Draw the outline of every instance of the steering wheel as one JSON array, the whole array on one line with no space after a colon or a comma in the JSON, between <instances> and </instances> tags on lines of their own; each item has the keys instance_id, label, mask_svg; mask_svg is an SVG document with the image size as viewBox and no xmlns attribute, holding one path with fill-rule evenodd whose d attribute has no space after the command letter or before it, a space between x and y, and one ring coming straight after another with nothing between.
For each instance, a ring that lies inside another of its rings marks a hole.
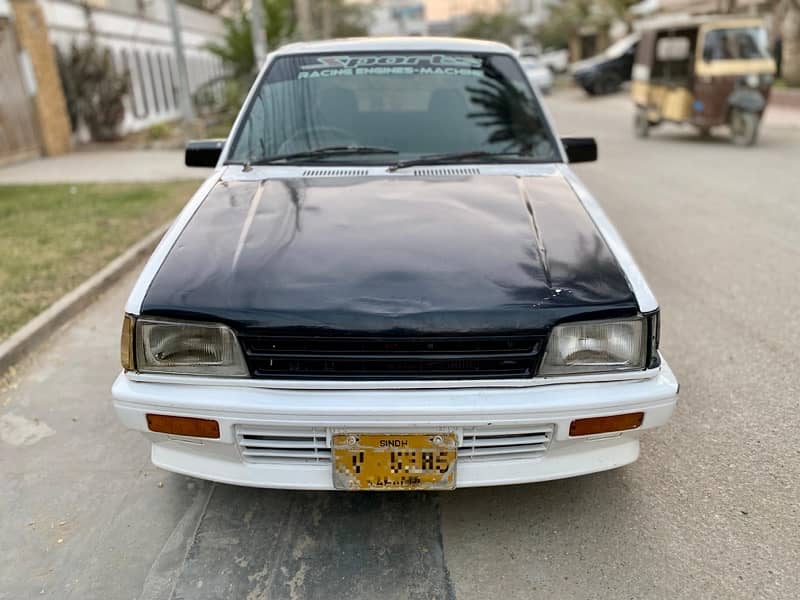
<instances>
[{"instance_id":1,"label":"steering wheel","mask_svg":"<svg viewBox=\"0 0 800 600\"><path fill-rule=\"evenodd\" d=\"M292 136L282 143L278 150L278 154L287 154L297 152L301 152L309 149L308 144L309 139L314 140L315 144L321 147L333 145L339 146L360 145L352 133L342 128L330 126L324 126L320 127L305 127L296 131Z\"/></svg>"}]
</instances>

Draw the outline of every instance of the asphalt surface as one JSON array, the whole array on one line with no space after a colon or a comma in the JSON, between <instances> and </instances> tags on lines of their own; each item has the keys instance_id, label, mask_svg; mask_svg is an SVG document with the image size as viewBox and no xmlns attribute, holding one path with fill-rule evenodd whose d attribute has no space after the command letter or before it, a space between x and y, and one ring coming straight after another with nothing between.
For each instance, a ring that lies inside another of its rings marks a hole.
<instances>
[{"instance_id":1,"label":"asphalt surface","mask_svg":"<svg viewBox=\"0 0 800 600\"><path fill-rule=\"evenodd\" d=\"M631 136L631 110L624 98L588 99L568 91L548 101L563 135L596 135L602 160L575 169L606 208L639 261L663 308L662 348L682 383L680 407L670 425L645 436L639 462L615 471L550 483L433 494L386 495L283 492L217 485L159 471L150 465L145 440L117 425L109 401L109 388L117 369L120 315L132 278L125 280L52 338L52 342L0 389L0 598L280 599L285 598L411 599L562 598L568 599L731 598L797 598L800 581L800 482L798 341L800 332L800 126L765 127L758 148L735 148L722 136L700 141L690 129L663 128L644 141Z\"/></svg>"}]
</instances>

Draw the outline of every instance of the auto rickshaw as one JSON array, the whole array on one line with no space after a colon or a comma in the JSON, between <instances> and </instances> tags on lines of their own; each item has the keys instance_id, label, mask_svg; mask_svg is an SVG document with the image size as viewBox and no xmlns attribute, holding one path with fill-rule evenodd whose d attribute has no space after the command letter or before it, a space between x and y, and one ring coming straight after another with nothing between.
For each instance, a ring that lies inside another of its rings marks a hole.
<instances>
[{"instance_id":1,"label":"auto rickshaw","mask_svg":"<svg viewBox=\"0 0 800 600\"><path fill-rule=\"evenodd\" d=\"M760 121L767 104L776 69L775 64L767 49L767 34L761 20L724 17L707 17L677 21L669 24L644 28L633 68L632 96L636 105L635 132L640 137L646 137L651 127L663 122L690 123L706 136L713 127L727 125L736 144L749 147L756 142Z\"/></svg>"}]
</instances>

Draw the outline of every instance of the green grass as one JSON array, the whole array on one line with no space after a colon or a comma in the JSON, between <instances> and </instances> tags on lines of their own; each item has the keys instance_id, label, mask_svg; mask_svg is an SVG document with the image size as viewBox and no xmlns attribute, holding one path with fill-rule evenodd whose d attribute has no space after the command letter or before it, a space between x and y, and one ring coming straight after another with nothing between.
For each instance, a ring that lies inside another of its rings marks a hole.
<instances>
[{"instance_id":1,"label":"green grass","mask_svg":"<svg viewBox=\"0 0 800 600\"><path fill-rule=\"evenodd\" d=\"M146 234L175 216L198 186L198 181L148 184L92 184L80 185L0 186L0 342L60 297L97 271Z\"/></svg>"}]
</instances>

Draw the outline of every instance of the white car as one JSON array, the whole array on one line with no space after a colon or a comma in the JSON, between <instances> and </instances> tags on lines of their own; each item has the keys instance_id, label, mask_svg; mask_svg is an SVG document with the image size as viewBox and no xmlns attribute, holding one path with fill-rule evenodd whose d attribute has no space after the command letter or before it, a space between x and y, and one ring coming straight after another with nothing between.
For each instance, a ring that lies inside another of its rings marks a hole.
<instances>
[{"instance_id":1,"label":"white car","mask_svg":"<svg viewBox=\"0 0 800 600\"><path fill-rule=\"evenodd\" d=\"M535 58L527 57L522 57L520 62L527 77L531 84L541 91L545 95L549 94L552 90L554 79L553 73L549 67L545 66L542 62Z\"/></svg>"},{"instance_id":2,"label":"white car","mask_svg":"<svg viewBox=\"0 0 800 600\"><path fill-rule=\"evenodd\" d=\"M546 48L538 57L541 62L555 73L563 73L567 71L569 66L569 52L565 49L560 49Z\"/></svg>"},{"instance_id":3,"label":"white car","mask_svg":"<svg viewBox=\"0 0 800 600\"><path fill-rule=\"evenodd\" d=\"M285 46L268 57L227 139L189 143L186 164L216 167L168 230L137 280L125 308L121 348L122 368L111 390L120 421L150 438L153 464L177 473L244 486L328 490L435 490L552 480L620 467L638 459L641 433L665 424L676 406L678 383L659 349L660 307L617 231L567 163L596 160L597 148L592 138L559 138L511 49L498 43L442 38L392 38L305 43Z\"/></svg>"}]
</instances>

